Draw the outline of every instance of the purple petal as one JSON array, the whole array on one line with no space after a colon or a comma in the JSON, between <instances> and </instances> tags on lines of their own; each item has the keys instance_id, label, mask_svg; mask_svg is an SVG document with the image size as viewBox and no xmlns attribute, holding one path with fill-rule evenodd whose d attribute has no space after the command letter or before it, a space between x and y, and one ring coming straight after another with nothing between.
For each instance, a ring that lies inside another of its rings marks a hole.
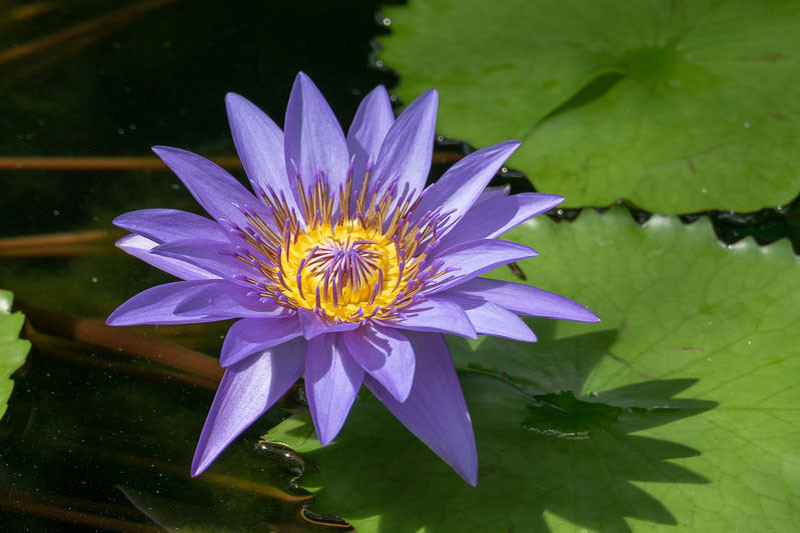
<instances>
[{"instance_id":1,"label":"purple petal","mask_svg":"<svg viewBox=\"0 0 800 533\"><path fill-rule=\"evenodd\" d=\"M440 234L445 235L472 206L490 181L495 175L505 161L517 148L521 143L517 141L508 141L473 152L452 166L438 181L426 189L415 211L420 217L427 212L437 211L442 215L450 213L448 218L447 227Z\"/></svg>"},{"instance_id":2,"label":"purple petal","mask_svg":"<svg viewBox=\"0 0 800 533\"><path fill-rule=\"evenodd\" d=\"M506 185L495 187L488 187L483 190L477 198L473 207L487 201L505 197L509 196L510 190L510 186Z\"/></svg>"},{"instance_id":3,"label":"purple petal","mask_svg":"<svg viewBox=\"0 0 800 533\"><path fill-rule=\"evenodd\" d=\"M234 323L229 330L224 341L220 358L220 366L227 367L237 363L246 357L255 353L284 343L301 335L300 323L296 316L288 316L277 318L245 318Z\"/></svg>"},{"instance_id":4,"label":"purple petal","mask_svg":"<svg viewBox=\"0 0 800 533\"><path fill-rule=\"evenodd\" d=\"M448 293L448 298L462 307L477 333L508 338L525 342L536 342L536 337L527 325L515 314L498 305L481 299L458 296L452 296Z\"/></svg>"},{"instance_id":5,"label":"purple petal","mask_svg":"<svg viewBox=\"0 0 800 533\"><path fill-rule=\"evenodd\" d=\"M107 325L118 326L149 324L180 324L215 321L223 319L218 317L188 317L175 314L175 309L186 299L203 289L205 285L216 282L213 280L195 280L174 282L152 287L134 296L122 304L106 320Z\"/></svg>"},{"instance_id":6,"label":"purple petal","mask_svg":"<svg viewBox=\"0 0 800 533\"><path fill-rule=\"evenodd\" d=\"M126 213L115 218L112 224L129 231L143 236L160 244L170 241L198 238L227 242L226 234L219 225L214 221L195 214L173 209L144 209Z\"/></svg>"},{"instance_id":7,"label":"purple petal","mask_svg":"<svg viewBox=\"0 0 800 533\"><path fill-rule=\"evenodd\" d=\"M399 421L456 471L470 485L477 486L477 454L471 420L448 348L442 335L432 334L409 334L417 359L415 375L411 391L405 402L399 402L370 375L364 381L373 393Z\"/></svg>"},{"instance_id":8,"label":"purple petal","mask_svg":"<svg viewBox=\"0 0 800 533\"><path fill-rule=\"evenodd\" d=\"M402 112L387 133L377 159L374 171L376 190L382 192L397 180L398 197L406 193L421 192L424 187L430 168L432 156L438 100L438 93L432 89L418 97Z\"/></svg>"},{"instance_id":9,"label":"purple petal","mask_svg":"<svg viewBox=\"0 0 800 533\"><path fill-rule=\"evenodd\" d=\"M483 278L469 280L441 294L441 296L459 295L480 298L503 307L521 316L530 316L559 319L581 322L596 322L601 321L593 312L581 305L563 296L528 285Z\"/></svg>"},{"instance_id":10,"label":"purple petal","mask_svg":"<svg viewBox=\"0 0 800 533\"><path fill-rule=\"evenodd\" d=\"M500 266L513 262L537 256L536 251L524 245L514 242L491 239L480 239L460 243L437 253L435 258L442 261L441 271L449 271L437 279L435 284L424 292L431 294L464 282Z\"/></svg>"},{"instance_id":11,"label":"purple petal","mask_svg":"<svg viewBox=\"0 0 800 533\"><path fill-rule=\"evenodd\" d=\"M132 234L117 240L116 246L131 255L157 268L182 279L187 280L219 279L219 276L199 267L181 260L152 253L152 249L159 245L158 243L145 237L136 234Z\"/></svg>"},{"instance_id":12,"label":"purple petal","mask_svg":"<svg viewBox=\"0 0 800 533\"><path fill-rule=\"evenodd\" d=\"M316 313L308 309L301 308L297 310L303 330L304 337L309 340L323 334L328 333L342 332L352 330L359 327L359 323L353 322L332 323L322 318Z\"/></svg>"},{"instance_id":13,"label":"purple petal","mask_svg":"<svg viewBox=\"0 0 800 533\"><path fill-rule=\"evenodd\" d=\"M332 191L338 191L339 186L345 181L350 162L345 139L337 119L322 95L308 76L301 72L295 80L287 107L284 127L285 133L284 142L287 174L291 182L295 181L297 171L306 189L313 185L319 172L325 174Z\"/></svg>"},{"instance_id":14,"label":"purple petal","mask_svg":"<svg viewBox=\"0 0 800 533\"><path fill-rule=\"evenodd\" d=\"M231 442L274 404L299 378L303 371L306 342L302 339L297 339L265 351L257 356L248 358L227 368L216 394L199 440L192 464L191 475L196 476L203 472Z\"/></svg>"},{"instance_id":15,"label":"purple petal","mask_svg":"<svg viewBox=\"0 0 800 533\"><path fill-rule=\"evenodd\" d=\"M460 306L446 299L430 297L403 308L401 317L383 321L386 325L403 329L427 332L437 332L450 333L475 339L478 335L464 311Z\"/></svg>"},{"instance_id":16,"label":"purple petal","mask_svg":"<svg viewBox=\"0 0 800 533\"><path fill-rule=\"evenodd\" d=\"M360 104L347 135L347 142L348 150L353 160L353 191L359 191L363 183L365 173L368 167L374 165L385 137L394 122L394 116L386 89L382 86L378 86L365 97Z\"/></svg>"},{"instance_id":17,"label":"purple petal","mask_svg":"<svg viewBox=\"0 0 800 533\"><path fill-rule=\"evenodd\" d=\"M256 268L247 266L247 264L236 258L233 246L229 243L221 243L217 241L202 239L189 239L185 240L174 241L156 246L150 251L154 254L177 259L194 265L225 278L231 279L240 274L247 273L254 275L258 272Z\"/></svg>"},{"instance_id":18,"label":"purple petal","mask_svg":"<svg viewBox=\"0 0 800 533\"><path fill-rule=\"evenodd\" d=\"M225 219L239 227L247 227L249 223L243 211L250 211L255 213L268 223L273 219L270 212L261 200L256 199L251 193L226 171L214 163L196 154L176 148L157 146L152 149L172 170L188 189L201 206L213 217L218 220Z\"/></svg>"},{"instance_id":19,"label":"purple petal","mask_svg":"<svg viewBox=\"0 0 800 533\"><path fill-rule=\"evenodd\" d=\"M207 284L187 298L174 309L175 314L181 316L225 319L232 318L255 317L262 318L284 316L289 310L270 299L261 298L254 290L252 286L241 285L227 280L220 280Z\"/></svg>"},{"instance_id":20,"label":"purple petal","mask_svg":"<svg viewBox=\"0 0 800 533\"><path fill-rule=\"evenodd\" d=\"M444 248L451 246L463 241L484 238L495 238L528 219L554 207L563 201L563 197L556 195L533 193L523 193L510 196L496 198L473 206L450 231L446 233L437 246Z\"/></svg>"},{"instance_id":21,"label":"purple petal","mask_svg":"<svg viewBox=\"0 0 800 533\"><path fill-rule=\"evenodd\" d=\"M324 447L335 438L343 425L363 381L364 371L349 355L339 335L322 335L308 342L306 355L305 381L307 398L315 429L320 442Z\"/></svg>"},{"instance_id":22,"label":"purple petal","mask_svg":"<svg viewBox=\"0 0 800 533\"><path fill-rule=\"evenodd\" d=\"M415 358L412 345L402 333L394 329L377 326L365 326L357 330L345 333L342 337L350 354L355 361L399 401L403 402L408 396L413 382L415 363Z\"/></svg>"},{"instance_id":23,"label":"purple petal","mask_svg":"<svg viewBox=\"0 0 800 533\"><path fill-rule=\"evenodd\" d=\"M234 93L228 93L225 100L228 117L234 142L245 171L253 186L254 191L274 192L279 195L283 193L290 207L294 207L298 214L296 199L296 183L287 177L284 152L284 135L280 128L262 111L246 98Z\"/></svg>"}]
</instances>

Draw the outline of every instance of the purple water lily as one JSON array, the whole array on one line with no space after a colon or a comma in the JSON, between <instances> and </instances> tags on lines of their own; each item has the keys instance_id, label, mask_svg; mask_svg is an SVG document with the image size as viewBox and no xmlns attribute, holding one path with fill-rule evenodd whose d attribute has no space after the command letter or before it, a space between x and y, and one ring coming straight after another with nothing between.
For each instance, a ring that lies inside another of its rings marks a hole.
<instances>
[{"instance_id":1,"label":"purple water lily","mask_svg":"<svg viewBox=\"0 0 800 533\"><path fill-rule=\"evenodd\" d=\"M532 248L495 238L519 223L562 202L561 196L531 193L508 196L505 190L483 190L520 142L509 141L474 152L451 167L436 184L424 188L431 161L437 100L434 89L422 94L395 119L384 87L375 88L362 102L346 137L323 96L306 74L297 75L288 104L284 132L250 101L231 93L225 100L234 142L255 196L218 165L188 151L158 146L153 150L176 174L213 219L171 209L148 209L123 214L113 223L132 232L117 243L125 251L183 280L150 288L123 303L106 321L111 325L196 323L238 318L224 340L219 363L226 369L201 435L192 464L192 475L199 475L238 436L282 396L303 374L310 411L321 445L329 444L340 431L362 383L410 430L473 486L477 483L477 456L471 421L443 333L475 338L478 333L531 342L537 339L519 316L535 316L590 322L599 320L591 311L566 298L534 287L477 277L497 267L537 255Z\"/></svg>"}]
</instances>

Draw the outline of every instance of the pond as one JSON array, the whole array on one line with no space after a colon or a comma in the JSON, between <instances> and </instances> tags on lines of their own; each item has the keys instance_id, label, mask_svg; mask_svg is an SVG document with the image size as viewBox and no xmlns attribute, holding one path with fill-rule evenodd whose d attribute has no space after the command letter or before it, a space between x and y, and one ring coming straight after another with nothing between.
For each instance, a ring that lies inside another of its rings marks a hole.
<instances>
[{"instance_id":1,"label":"pond","mask_svg":"<svg viewBox=\"0 0 800 533\"><path fill-rule=\"evenodd\" d=\"M27 317L19 335L32 344L24 365L13 370L14 390L0 424L0 528L6 531L358 531L619 531L679 527L712 530L714 512L739 525L771 520L775 530L797 511L798 463L790 443L796 435L798 352L797 253L800 249L800 201L782 163L768 169L786 201L757 200L751 209L743 198L689 201L639 202L644 188L585 194L511 231L505 238L534 247L542 257L501 268L492 277L546 288L585 304L602 318L600 325L529 319L537 344L447 336L478 441L478 489L471 488L391 417L364 388L340 437L324 448L316 440L302 379L230 446L205 474L190 477L192 458L222 372L217 357L232 321L111 328L104 321L128 297L176 278L123 253L113 243L128 233L111 224L123 212L163 207L206 215L178 178L150 150L156 144L184 148L213 160L247 183L226 118L225 95L233 91L252 100L281 126L292 85L299 70L312 77L346 131L362 99L378 85L386 85L396 115L425 87L441 85L440 118L428 183L434 183L458 161L488 143L475 130L495 131L491 117L468 114L460 101L448 108L445 100L457 93L477 95L488 89L470 77L474 66L496 85L495 72L515 69L500 61L485 67L479 46L458 32L477 27L470 2L454 16L439 2L417 19L403 19L406 7L373 1L237 2L162 0L32 2L0 1L0 279L3 300ZM542 112L538 125L517 135L538 144L540 130L553 134L552 155L574 140L557 129L575 116L596 127L593 106L639 75L667 76L674 66L660 55L664 48L620 55L631 71L603 70ZM523 153L495 174L490 186L506 186L513 193L580 191L572 173L547 153L534 165ZM686 190L703 151L677 156L686 173L669 177L675 190ZM444 44L423 55L409 41L432 33ZM733 176L731 189L766 189L751 175ZM492 34L514 44L523 31L512 23ZM583 170L604 158L603 147L591 146L582 160ZM740 481L725 480L726 467L755 462L759 466L736 473ZM0 347L16 338L15 326L0 322ZM509 75L508 102L529 83ZM759 425L771 432L763 451L753 444ZM786 152L797 148L796 135L779 130ZM781 64L747 52L743 64ZM765 502L762 514L747 507L748 493ZM775 120L780 127L797 119L795 108ZM435 26L445 11L452 28ZM726 486L741 481L743 494ZM472 123L459 130L459 115Z\"/></svg>"}]
</instances>

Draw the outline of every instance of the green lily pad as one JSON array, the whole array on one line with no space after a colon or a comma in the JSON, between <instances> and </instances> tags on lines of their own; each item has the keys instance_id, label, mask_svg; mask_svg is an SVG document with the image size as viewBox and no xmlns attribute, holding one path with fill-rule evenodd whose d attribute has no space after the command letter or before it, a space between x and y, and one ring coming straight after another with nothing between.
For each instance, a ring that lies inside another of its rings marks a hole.
<instances>
[{"instance_id":1,"label":"green lily pad","mask_svg":"<svg viewBox=\"0 0 800 533\"><path fill-rule=\"evenodd\" d=\"M13 387L13 381L10 376L24 364L27 355L30 349L30 341L19 339L19 334L24 322L24 317L20 312L10 313L13 301L13 294L6 290L0 290L0 420L5 413Z\"/></svg>"},{"instance_id":2,"label":"green lily pad","mask_svg":"<svg viewBox=\"0 0 800 533\"><path fill-rule=\"evenodd\" d=\"M481 147L516 137L525 142L508 164L525 172L539 191L565 194L565 206L607 205L621 197L653 213L683 213L714 209L748 211L789 202L800 191L800 164L794 156L800 143L800 92L786 89L796 85L800 68L800 4L790 1L751 2L747 0L685 1L644 1L514 0L490 6L478 0L410 0L408 5L385 9L393 32L381 39L381 60L402 75L398 95L406 101L432 86L441 92L437 131Z\"/></svg>"},{"instance_id":3,"label":"green lily pad","mask_svg":"<svg viewBox=\"0 0 800 533\"><path fill-rule=\"evenodd\" d=\"M312 466L301 484L317 492L318 509L340 515L362 532L537 531L645 531L681 528L697 531L740 530L792 530L800 507L800 384L800 327L800 262L785 241L761 248L749 240L727 247L719 244L706 218L688 227L674 217L656 216L640 228L622 208L603 215L585 210L575 222L558 224L542 217L513 230L507 237L536 247L542 255L521 265L532 284L576 298L603 318L599 325L532 320L540 342L531 345L486 337L474 342L450 339L474 425L480 464L479 487L469 487L430 451L412 437L376 400L365 394L356 404L338 440L321 449L305 413L289 418L269 434L295 447Z\"/></svg>"}]
</instances>

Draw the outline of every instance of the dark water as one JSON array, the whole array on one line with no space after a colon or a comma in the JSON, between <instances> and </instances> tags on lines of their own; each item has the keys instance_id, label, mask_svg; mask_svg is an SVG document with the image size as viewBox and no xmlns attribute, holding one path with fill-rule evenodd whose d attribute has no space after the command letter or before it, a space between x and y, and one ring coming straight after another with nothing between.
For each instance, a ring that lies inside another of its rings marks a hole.
<instances>
[{"instance_id":1,"label":"dark water","mask_svg":"<svg viewBox=\"0 0 800 533\"><path fill-rule=\"evenodd\" d=\"M298 69L311 75L343 123L349 122L362 96L376 85L396 83L393 73L372 66L372 39L381 31L376 2L277 2L141 1L117 2L78 0L67 2L0 2L0 158L150 156L150 146L164 143L215 157L235 156L222 100L227 91L238 92L258 103L281 125L291 85ZM347 529L331 518L314 514L309 495L292 484L299 465L280 448L258 446L258 427L247 433L208 476L190 481L187 469L213 393L213 384L141 359L77 341L58 325L59 318L37 320L34 311L26 335L35 343L27 364L19 373L9 410L0 427L0 531L158 531L163 527L197 531L314 531ZM116 251L112 243L118 235L109 222L120 213L146 207L171 207L197 211L198 207L172 174L162 169L95 170L0 170L0 238L66 232L68 245L50 243L0 258L0 286L12 290L21 308L37 307L78 317L103 318L126 297L169 277ZM164 338L215 355L227 324L208 328L141 328L151 338ZM299 401L291 395L259 425L263 432Z\"/></svg>"},{"instance_id":2,"label":"dark water","mask_svg":"<svg viewBox=\"0 0 800 533\"><path fill-rule=\"evenodd\" d=\"M0 170L0 238L66 232L65 240L27 248L0 249L0 288L10 289L31 319L25 334L35 345L24 368L20 371L8 413L0 425L0 529L6 531L159 531L163 527L188 531L344 531L347 525L313 512L313 500L293 481L305 465L280 445L259 443L259 434L303 402L293 393L242 438L207 475L197 480L188 479L188 466L213 393L213 383L115 350L92 345L66 326L65 317L37 315L36 308L71 316L102 319L129 295L171 278L115 250L112 242L121 235L109 223L119 213L141 208L166 207L197 211L198 207L170 172L136 163L119 170L66 169L63 162L50 169L10 169L8 161L47 157L144 157L155 144L183 147L213 158L234 156L223 105L224 93L234 90L255 101L280 124L292 82L299 69L312 76L343 123L349 122L361 97L378 84L395 85L399 76L374 64L374 37L383 32L378 2L228 2L163 0L116 2L73 0L69 2L0 1L0 155L7 167ZM790 206L750 214L710 213L720 236L729 242L754 234L762 243L788 236L800 243L800 211L797 200ZM165 339L211 355L217 352L227 324L137 330L149 339ZM509 170L496 178L496 183L510 183L515 191L532 190L525 177ZM462 143L440 139L436 151L443 154L469 151ZM649 214L634 210L637 220L645 220ZM434 180L447 164L434 167ZM557 213L552 216L570 218L574 213Z\"/></svg>"}]
</instances>

